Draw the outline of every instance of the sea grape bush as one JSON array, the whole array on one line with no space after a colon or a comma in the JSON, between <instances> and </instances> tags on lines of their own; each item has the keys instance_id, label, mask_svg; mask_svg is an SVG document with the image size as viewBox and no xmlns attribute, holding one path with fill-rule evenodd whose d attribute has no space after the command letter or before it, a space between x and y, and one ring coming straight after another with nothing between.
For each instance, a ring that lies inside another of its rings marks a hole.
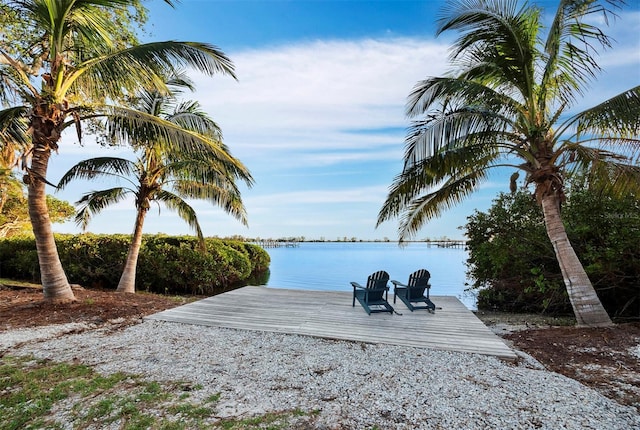
<instances>
[{"instance_id":1,"label":"sea grape bush","mask_svg":"<svg viewBox=\"0 0 640 430\"><path fill-rule=\"evenodd\" d=\"M487 212L476 211L468 219L465 227L468 240L468 273L473 282L470 288L478 290L478 308L491 309L520 312L544 312L552 314L572 314L558 264L544 228L542 214L534 198L526 190L511 194L501 193ZM640 246L640 204L635 196L616 198L591 191L575 182L569 189L567 200L562 207L563 217L569 238L608 313L620 319L640 319Z\"/></svg>"},{"instance_id":2,"label":"sea grape bush","mask_svg":"<svg viewBox=\"0 0 640 430\"><path fill-rule=\"evenodd\" d=\"M145 235L140 252L136 281L138 290L167 294L191 294L210 295L245 284L249 279L263 275L268 270L270 261L268 253L259 246L239 241L205 238L206 253L200 249L197 238L188 236ZM79 235L55 235L61 260L70 282L91 288L116 288L124 265L130 240L130 235L104 235L83 234ZM39 282L39 270L34 238L30 237L17 237L0 241L0 276L10 278Z\"/></svg>"}]
</instances>

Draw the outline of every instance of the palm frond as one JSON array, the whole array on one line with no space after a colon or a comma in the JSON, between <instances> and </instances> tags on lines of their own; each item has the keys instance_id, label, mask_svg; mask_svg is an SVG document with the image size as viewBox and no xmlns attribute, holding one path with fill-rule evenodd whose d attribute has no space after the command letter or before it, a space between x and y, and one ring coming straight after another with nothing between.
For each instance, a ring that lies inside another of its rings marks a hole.
<instances>
[{"instance_id":1,"label":"palm frond","mask_svg":"<svg viewBox=\"0 0 640 430\"><path fill-rule=\"evenodd\" d=\"M137 169L135 163L127 159L112 157L96 157L79 162L67 171L60 180L57 186L59 188L64 188L71 180L79 179L90 180L102 176L114 176L120 178L124 178L135 173Z\"/></svg>"},{"instance_id":2,"label":"palm frond","mask_svg":"<svg viewBox=\"0 0 640 430\"><path fill-rule=\"evenodd\" d=\"M236 78L232 61L220 50L214 46L206 43L190 42L167 41L149 43L140 45L91 58L82 64L67 77L65 85L60 89L60 93L66 93L72 85L79 85L89 96L106 96L116 99L122 96L123 88L132 93L139 87L139 82L144 82L156 89L166 92L167 87L163 77L169 71L189 67L210 75L221 73Z\"/></svg>"},{"instance_id":3,"label":"palm frond","mask_svg":"<svg viewBox=\"0 0 640 430\"><path fill-rule=\"evenodd\" d=\"M52 20L53 27L51 32L57 36L53 39L61 43L65 43L66 35L73 34L83 47L103 47L111 50L117 45L114 36L117 32L117 24L108 14L104 13L105 9L126 11L130 7L135 6L135 1L127 0L106 1L102 0L81 0L77 1L63 1L61 7L49 7L56 12ZM57 51L62 53L64 46L60 45Z\"/></svg>"},{"instance_id":4,"label":"palm frond","mask_svg":"<svg viewBox=\"0 0 640 430\"><path fill-rule=\"evenodd\" d=\"M479 185L486 179L486 172L483 170L476 170L466 175L456 179L450 179L433 191L410 201L403 211L398 231L399 235L399 241L402 242L408 239L416 233L427 221L439 216L442 212L447 210L464 200L469 195L478 190Z\"/></svg>"},{"instance_id":5,"label":"palm frond","mask_svg":"<svg viewBox=\"0 0 640 430\"><path fill-rule=\"evenodd\" d=\"M468 80L466 76L444 77L431 78L420 81L415 85L408 97L405 110L408 117L414 117L419 115L430 114L432 109L438 111L442 109L455 110L463 107L478 106L483 106L498 113L505 115L512 114L522 109L517 101L481 83Z\"/></svg>"},{"instance_id":6,"label":"palm frond","mask_svg":"<svg viewBox=\"0 0 640 430\"><path fill-rule=\"evenodd\" d=\"M415 121L408 130L405 146L404 163L405 169L426 158L442 153L447 153L453 150L474 151L467 154L483 154L488 151L496 155L500 152L509 153L516 153L526 159L528 155L527 150L520 145L520 138L511 131L515 127L508 118L485 109L477 108L465 108L460 110L436 114L424 121ZM470 162L472 158L468 158L460 162Z\"/></svg>"},{"instance_id":7,"label":"palm frond","mask_svg":"<svg viewBox=\"0 0 640 430\"><path fill-rule=\"evenodd\" d=\"M27 133L28 125L27 127L26 116L29 110L24 106L18 106L0 110L0 146L4 147L8 145L15 147L15 150L19 150L30 145L30 139Z\"/></svg>"},{"instance_id":8,"label":"palm frond","mask_svg":"<svg viewBox=\"0 0 640 430\"><path fill-rule=\"evenodd\" d=\"M594 25L590 24L588 18L592 15L601 15L607 23L609 16L615 15L613 10L606 7L605 2L617 9L625 2L620 0L608 0L604 2L596 2L592 0L561 0L549 30L545 44L546 59L542 82L546 84L546 89L553 89L553 94L543 95L542 99L551 96L560 97L565 103L571 103L577 94L582 94L584 85L592 80L601 69L594 58L598 48L596 44L603 49L610 48L612 39Z\"/></svg>"},{"instance_id":9,"label":"palm frond","mask_svg":"<svg viewBox=\"0 0 640 430\"><path fill-rule=\"evenodd\" d=\"M195 210L183 199L179 196L166 190L160 190L155 196L155 200L164 203L168 208L177 212L181 219L183 219L191 228L195 230L198 237L202 242L203 236L201 228L199 224Z\"/></svg>"},{"instance_id":10,"label":"palm frond","mask_svg":"<svg viewBox=\"0 0 640 430\"><path fill-rule=\"evenodd\" d=\"M178 96L186 89L193 91L195 90L193 83L189 77L182 71L171 71L170 75L166 80L166 91L161 91L157 88L152 87L145 87L141 89L134 95L129 96L125 105L158 117L165 118L169 117L176 109L178 102Z\"/></svg>"},{"instance_id":11,"label":"palm frond","mask_svg":"<svg viewBox=\"0 0 640 430\"><path fill-rule=\"evenodd\" d=\"M167 86L171 89L171 93L175 96L180 95L183 90L195 91L195 86L193 81L187 74L184 70L174 70L171 75L167 80Z\"/></svg>"},{"instance_id":12,"label":"palm frond","mask_svg":"<svg viewBox=\"0 0 640 430\"><path fill-rule=\"evenodd\" d=\"M212 204L219 207L228 214L231 215L244 225L248 225L246 210L242 201L239 190L235 187L233 183L223 181L203 183L196 181L186 181L182 180L177 182L173 185L174 190L180 195L209 201Z\"/></svg>"},{"instance_id":13,"label":"palm frond","mask_svg":"<svg viewBox=\"0 0 640 430\"><path fill-rule=\"evenodd\" d=\"M140 148L145 146L152 145L162 152L164 156L171 160L184 158L205 159L213 160L224 165L226 170L236 177L244 180L248 183L252 182L251 174L241 161L233 157L226 145L208 136L185 128L168 120L146 113L131 109L118 107L112 109L109 121L107 125L108 132L115 141L125 143L129 142Z\"/></svg>"},{"instance_id":14,"label":"palm frond","mask_svg":"<svg viewBox=\"0 0 640 430\"><path fill-rule=\"evenodd\" d=\"M167 120L179 125L184 128L206 136L216 141L222 141L223 138L222 131L218 124L209 117L207 113L202 110L200 104L195 101L186 101L179 104L171 114L167 116Z\"/></svg>"},{"instance_id":15,"label":"palm frond","mask_svg":"<svg viewBox=\"0 0 640 430\"><path fill-rule=\"evenodd\" d=\"M575 124L577 127L578 136L583 135L609 136L614 137L631 138L640 139L640 86L636 86L601 103L576 115L567 121L568 124Z\"/></svg>"},{"instance_id":16,"label":"palm frond","mask_svg":"<svg viewBox=\"0 0 640 430\"><path fill-rule=\"evenodd\" d=\"M0 77L2 80L2 85L0 85L0 101L4 101L8 99L10 94L16 93L26 100L32 100L38 94L38 90L31 84L29 75L27 72L26 67L2 49L0 49L0 55L3 59L2 63L6 63L10 66L1 68Z\"/></svg>"},{"instance_id":17,"label":"palm frond","mask_svg":"<svg viewBox=\"0 0 640 430\"><path fill-rule=\"evenodd\" d=\"M587 177L591 187L607 195L624 196L629 195L633 195L640 200L640 166L624 163L608 161L609 162L594 162Z\"/></svg>"},{"instance_id":18,"label":"palm frond","mask_svg":"<svg viewBox=\"0 0 640 430\"><path fill-rule=\"evenodd\" d=\"M166 157L165 167L167 175L174 177L200 181L201 182L217 182L221 180L227 182L234 182L241 179L247 187L251 188L253 184L253 179L250 174L246 175L234 169L229 169L227 164L219 162L217 159L204 157L192 157L188 158L174 159Z\"/></svg>"},{"instance_id":19,"label":"palm frond","mask_svg":"<svg viewBox=\"0 0 640 430\"><path fill-rule=\"evenodd\" d=\"M481 69L482 73L473 73L475 81L481 75L485 83L502 88L507 92L517 91L525 100L534 93L534 64L538 54L536 49L537 35L540 26L538 9L523 6L518 8L519 2L514 0L498 1L476 0L457 0L446 3L438 20L437 34L450 30L457 30L460 34L451 51L451 61L460 72L454 72L459 76L464 75L466 70Z\"/></svg>"},{"instance_id":20,"label":"palm frond","mask_svg":"<svg viewBox=\"0 0 640 430\"><path fill-rule=\"evenodd\" d=\"M600 191L614 195L634 194L640 197L640 167L635 160L616 152L608 151L603 149L586 146L579 143L573 143L564 145L564 159L558 163L569 175L578 175L586 178L588 182Z\"/></svg>"},{"instance_id":21,"label":"palm frond","mask_svg":"<svg viewBox=\"0 0 640 430\"><path fill-rule=\"evenodd\" d=\"M177 194L183 197L206 200L220 207L226 212L247 225L246 211L242 202L240 191L235 181L235 177L226 170L224 166L214 160L190 159L184 159L164 165L168 179L166 183L170 183Z\"/></svg>"},{"instance_id":22,"label":"palm frond","mask_svg":"<svg viewBox=\"0 0 640 430\"><path fill-rule=\"evenodd\" d=\"M404 169L402 173L396 177L390 188L388 196L378 215L378 225L385 221L400 215L413 205L414 201L420 199L422 195L429 195L434 193L434 189L444 186L449 183L456 183L474 175L474 171L483 172L497 166L497 161L500 155L493 147L484 145L466 146L448 150L426 158ZM428 217L433 216L443 209L431 208ZM415 219L427 219L422 216Z\"/></svg>"},{"instance_id":23,"label":"palm frond","mask_svg":"<svg viewBox=\"0 0 640 430\"><path fill-rule=\"evenodd\" d=\"M111 205L122 201L131 191L125 188L118 187L99 191L94 191L83 195L83 197L75 204L79 206L79 210L76 215L75 220L76 224L80 226L85 230L91 218L95 215L99 213L105 208Z\"/></svg>"}]
</instances>

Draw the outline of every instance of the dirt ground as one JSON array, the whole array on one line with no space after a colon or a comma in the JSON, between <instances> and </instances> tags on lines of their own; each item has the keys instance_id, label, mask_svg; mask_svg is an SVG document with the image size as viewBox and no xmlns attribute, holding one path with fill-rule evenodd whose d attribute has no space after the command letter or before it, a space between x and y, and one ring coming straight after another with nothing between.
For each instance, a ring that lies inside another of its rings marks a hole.
<instances>
[{"instance_id":1,"label":"dirt ground","mask_svg":"<svg viewBox=\"0 0 640 430\"><path fill-rule=\"evenodd\" d=\"M569 325L570 321L535 315L502 314L477 312L477 316L498 334L511 346L532 356L549 370L565 375L597 390L602 394L622 404L633 406L640 412L640 322L619 324L609 328L579 328Z\"/></svg>"},{"instance_id":2,"label":"dirt ground","mask_svg":"<svg viewBox=\"0 0 640 430\"><path fill-rule=\"evenodd\" d=\"M478 312L477 316L515 348L534 357L549 370L563 374L599 391L604 395L622 404L634 406L640 411L640 323L619 324L612 328L577 328L566 325L568 321L529 315L520 315ZM63 305L44 304L41 289L31 287L0 285L0 331L53 324L84 322L99 324L116 320L122 324L133 324L140 321L142 317L198 299L197 297L185 298L138 293L134 295L97 290L79 289L74 290L77 302Z\"/></svg>"}]
</instances>

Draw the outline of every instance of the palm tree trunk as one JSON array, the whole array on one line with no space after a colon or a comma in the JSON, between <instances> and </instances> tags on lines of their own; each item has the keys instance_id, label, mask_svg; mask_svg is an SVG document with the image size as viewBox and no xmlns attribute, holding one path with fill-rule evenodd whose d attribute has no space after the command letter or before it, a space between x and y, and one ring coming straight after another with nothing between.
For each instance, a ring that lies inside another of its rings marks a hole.
<instances>
[{"instance_id":1,"label":"palm tree trunk","mask_svg":"<svg viewBox=\"0 0 640 430\"><path fill-rule=\"evenodd\" d=\"M55 242L50 218L46 200L46 194L44 178L46 178L48 164L50 153L49 149L34 152L28 179L28 209L35 239L43 289L44 299L50 302L61 303L75 301L75 297L69 283L60 261Z\"/></svg>"},{"instance_id":2,"label":"palm tree trunk","mask_svg":"<svg viewBox=\"0 0 640 430\"><path fill-rule=\"evenodd\" d=\"M138 257L141 246L144 219L146 215L146 211L143 209L138 209L134 231L124 268L117 288L117 292L130 293L135 293L135 283Z\"/></svg>"},{"instance_id":3,"label":"palm tree trunk","mask_svg":"<svg viewBox=\"0 0 640 430\"><path fill-rule=\"evenodd\" d=\"M556 257L559 263L570 301L572 305L578 326L612 326L612 322L600 301L592 284L567 237L566 231L560 216L560 207L557 195L547 195L542 200L542 206L547 233L555 250Z\"/></svg>"}]
</instances>

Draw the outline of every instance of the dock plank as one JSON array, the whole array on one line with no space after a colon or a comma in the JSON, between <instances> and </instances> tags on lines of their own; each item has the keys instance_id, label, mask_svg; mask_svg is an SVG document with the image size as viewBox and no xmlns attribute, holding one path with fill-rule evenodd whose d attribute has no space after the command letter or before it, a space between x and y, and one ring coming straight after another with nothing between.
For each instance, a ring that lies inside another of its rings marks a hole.
<instances>
[{"instance_id":1,"label":"dock plank","mask_svg":"<svg viewBox=\"0 0 640 430\"><path fill-rule=\"evenodd\" d=\"M455 297L445 296L431 296L439 309L433 314L422 310L410 311L399 301L393 307L403 315L379 314L367 315L360 305L352 306L352 292L294 290L248 286L151 315L145 319L237 329L263 331L313 336L330 339L474 353L495 356L509 360L516 360L516 354ZM388 299L392 303L392 294Z\"/></svg>"}]
</instances>

